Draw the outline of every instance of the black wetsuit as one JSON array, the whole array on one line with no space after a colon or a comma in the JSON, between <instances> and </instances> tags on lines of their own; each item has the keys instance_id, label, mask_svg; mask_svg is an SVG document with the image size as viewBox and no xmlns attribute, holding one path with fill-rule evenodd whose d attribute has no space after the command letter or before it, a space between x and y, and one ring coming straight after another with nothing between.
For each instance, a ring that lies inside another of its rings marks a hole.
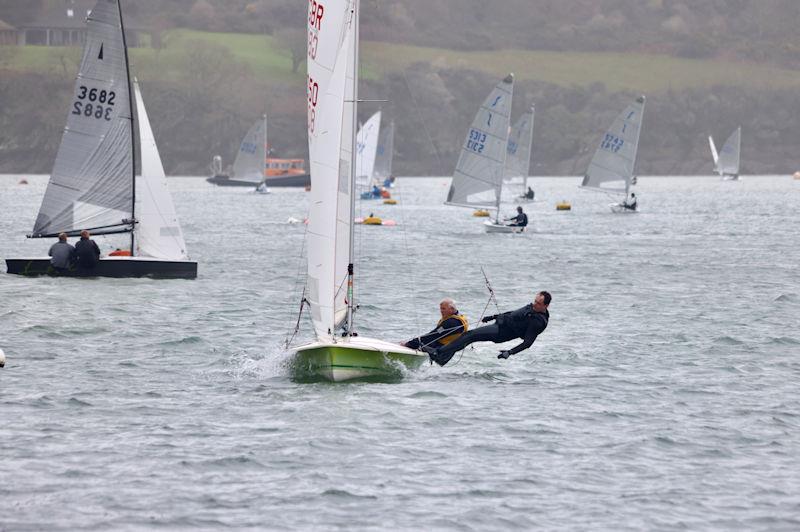
<instances>
[{"instance_id":1,"label":"black wetsuit","mask_svg":"<svg viewBox=\"0 0 800 532\"><path fill-rule=\"evenodd\" d=\"M533 200L535 195L534 191L533 190L529 188L523 197L526 199Z\"/></svg>"},{"instance_id":2,"label":"black wetsuit","mask_svg":"<svg viewBox=\"0 0 800 532\"><path fill-rule=\"evenodd\" d=\"M638 201L634 200L633 201L629 203L624 201L623 205L625 209L634 211L637 210L637 202Z\"/></svg>"},{"instance_id":3,"label":"black wetsuit","mask_svg":"<svg viewBox=\"0 0 800 532\"><path fill-rule=\"evenodd\" d=\"M96 243L92 239L80 237L82 238L75 244L75 253L76 261L79 267L87 269L90 269L95 267L99 261L100 254L100 250Z\"/></svg>"},{"instance_id":4,"label":"black wetsuit","mask_svg":"<svg viewBox=\"0 0 800 532\"><path fill-rule=\"evenodd\" d=\"M546 329L549 319L549 312L540 313L533 310L533 305L529 304L519 309L489 317L495 320L494 324L481 327L467 332L451 343L438 349L430 355L432 360L443 366L449 361L456 352L475 342L484 341L491 341L495 343L501 343L518 338L524 341L508 351L513 355L530 347L538 336Z\"/></svg>"},{"instance_id":5,"label":"black wetsuit","mask_svg":"<svg viewBox=\"0 0 800 532\"><path fill-rule=\"evenodd\" d=\"M439 340L448 336L455 334L460 334L464 332L464 326L461 320L454 317L450 317L437 325L435 329L424 335L412 339L404 344L405 346L414 349L418 349L422 346L437 348L443 345Z\"/></svg>"},{"instance_id":6,"label":"black wetsuit","mask_svg":"<svg viewBox=\"0 0 800 532\"><path fill-rule=\"evenodd\" d=\"M526 227L528 224L528 216L523 212L516 215L517 216L508 220L513 222L509 226L522 227Z\"/></svg>"}]
</instances>

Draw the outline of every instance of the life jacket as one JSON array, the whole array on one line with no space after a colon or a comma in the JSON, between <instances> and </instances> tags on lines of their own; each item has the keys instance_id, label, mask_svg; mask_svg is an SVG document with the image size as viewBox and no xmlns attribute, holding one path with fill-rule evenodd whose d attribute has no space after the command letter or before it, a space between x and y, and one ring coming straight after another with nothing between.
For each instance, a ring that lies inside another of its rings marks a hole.
<instances>
[{"instance_id":1,"label":"life jacket","mask_svg":"<svg viewBox=\"0 0 800 532\"><path fill-rule=\"evenodd\" d=\"M468 330L468 321L466 317L458 313L440 319L437 324L437 328L441 327L444 322L452 318L454 318L460 321L463 327L463 332L457 332L444 337L438 340L439 344L446 345L457 339L461 335Z\"/></svg>"}]
</instances>

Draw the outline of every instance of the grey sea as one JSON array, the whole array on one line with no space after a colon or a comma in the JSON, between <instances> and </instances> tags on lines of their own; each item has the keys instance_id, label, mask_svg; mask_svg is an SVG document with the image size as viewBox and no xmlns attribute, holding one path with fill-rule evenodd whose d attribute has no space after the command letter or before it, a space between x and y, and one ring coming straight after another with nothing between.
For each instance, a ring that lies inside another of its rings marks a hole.
<instances>
[{"instance_id":1,"label":"grey sea","mask_svg":"<svg viewBox=\"0 0 800 532\"><path fill-rule=\"evenodd\" d=\"M289 376L286 343L296 324L304 277L305 225L286 221L306 217L309 196L303 190L275 189L270 195L214 187L197 178L172 178L170 184L192 258L200 262L197 280L23 278L0 273L0 345L8 359L0 374L0 530L143 530L156 529L327 530L800 530L800 182L782 175L723 182L711 177L641 178L637 187L641 213L612 215L607 195L578 191L576 178L534 178L537 202L525 206L534 228L525 235L488 235L468 210L443 206L449 179L400 178L394 192L398 205L362 202L357 209L397 221L397 226L357 228L357 328L364 334L399 341L434 327L440 298L450 295L474 324L484 311L495 314L481 269L485 270L501 311L521 307L543 288L553 293L550 325L530 349L507 360L497 360L498 344L476 344L443 368L428 365L395 383L296 383ZM0 176L0 257L43 256L51 243L28 239L47 181L42 177ZM310 337L309 320L303 316L295 343ZM570 200L571 212L556 212L556 202ZM123 242L97 239L105 252ZM510 216L515 206L511 197L503 210Z\"/></svg>"}]
</instances>

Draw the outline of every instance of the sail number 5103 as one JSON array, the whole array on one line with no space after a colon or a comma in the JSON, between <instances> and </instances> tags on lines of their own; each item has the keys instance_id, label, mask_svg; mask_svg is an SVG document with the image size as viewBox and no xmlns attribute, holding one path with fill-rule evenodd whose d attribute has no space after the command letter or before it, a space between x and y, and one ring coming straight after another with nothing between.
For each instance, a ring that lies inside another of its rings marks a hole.
<instances>
[{"instance_id":1,"label":"sail number 5103","mask_svg":"<svg viewBox=\"0 0 800 532\"><path fill-rule=\"evenodd\" d=\"M77 100L73 102L73 107L72 114L77 115L110 121L116 96L115 91L99 90L96 88L89 88L81 85L78 89Z\"/></svg>"}]
</instances>

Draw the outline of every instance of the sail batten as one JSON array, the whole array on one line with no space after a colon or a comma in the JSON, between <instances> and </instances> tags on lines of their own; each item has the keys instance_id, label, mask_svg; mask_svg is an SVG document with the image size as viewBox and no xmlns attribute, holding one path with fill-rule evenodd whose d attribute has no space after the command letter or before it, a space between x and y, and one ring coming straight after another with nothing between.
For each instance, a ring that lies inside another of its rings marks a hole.
<instances>
[{"instance_id":1,"label":"sail batten","mask_svg":"<svg viewBox=\"0 0 800 532\"><path fill-rule=\"evenodd\" d=\"M117 224L121 218L132 219L134 194L131 112L128 67L118 1L98 1L87 21L87 37L66 124L49 183L32 232L36 236L78 231L91 225L100 226Z\"/></svg>"},{"instance_id":2,"label":"sail batten","mask_svg":"<svg viewBox=\"0 0 800 532\"><path fill-rule=\"evenodd\" d=\"M513 94L513 75L509 75L495 86L480 107L468 131L460 153L446 201L447 204L481 207L499 204L507 152L511 106Z\"/></svg>"}]
</instances>

